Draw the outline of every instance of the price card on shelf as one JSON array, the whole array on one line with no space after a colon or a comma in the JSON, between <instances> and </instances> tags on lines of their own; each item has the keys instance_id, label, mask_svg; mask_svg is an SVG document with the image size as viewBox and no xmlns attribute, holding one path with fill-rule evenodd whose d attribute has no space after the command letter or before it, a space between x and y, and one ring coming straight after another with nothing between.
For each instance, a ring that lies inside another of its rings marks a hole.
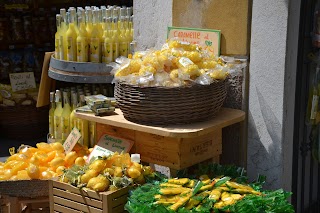
<instances>
[{"instance_id":1,"label":"price card on shelf","mask_svg":"<svg viewBox=\"0 0 320 213\"><path fill-rule=\"evenodd\" d=\"M82 137L80 132L79 131L75 126L65 141L63 145L64 149L66 154L72 151L72 150L81 137Z\"/></svg>"},{"instance_id":2,"label":"price card on shelf","mask_svg":"<svg viewBox=\"0 0 320 213\"><path fill-rule=\"evenodd\" d=\"M121 153L122 152L126 153L129 152L132 147L134 143L133 141L117 137L104 134L100 139L97 144L94 148L90 155L89 156L88 161L89 163L92 158L95 158L99 156L107 156L115 152Z\"/></svg>"},{"instance_id":3,"label":"price card on shelf","mask_svg":"<svg viewBox=\"0 0 320 213\"><path fill-rule=\"evenodd\" d=\"M36 88L36 84L33 72L24 72L20 73L13 73L9 74L10 81L12 89L13 92L34 88Z\"/></svg>"}]
</instances>

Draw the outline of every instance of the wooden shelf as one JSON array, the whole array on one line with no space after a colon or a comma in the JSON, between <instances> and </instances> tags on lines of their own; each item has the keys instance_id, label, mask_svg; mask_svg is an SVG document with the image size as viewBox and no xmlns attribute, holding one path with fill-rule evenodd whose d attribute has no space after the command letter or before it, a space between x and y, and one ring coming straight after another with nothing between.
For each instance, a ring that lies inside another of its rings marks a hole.
<instances>
[{"instance_id":1,"label":"wooden shelf","mask_svg":"<svg viewBox=\"0 0 320 213\"><path fill-rule=\"evenodd\" d=\"M120 109L116 109L115 115L100 117L96 116L92 114L79 113L75 113L75 116L79 118L99 123L132 130L148 133L154 134L166 137L185 138L199 137L200 136L205 135L215 130L223 128L242 121L245 119L245 112L239 110L226 108L222 108L215 118L207 121L197 123L181 125L157 126L150 126L138 124L129 121L124 118L122 113Z\"/></svg>"}]
</instances>

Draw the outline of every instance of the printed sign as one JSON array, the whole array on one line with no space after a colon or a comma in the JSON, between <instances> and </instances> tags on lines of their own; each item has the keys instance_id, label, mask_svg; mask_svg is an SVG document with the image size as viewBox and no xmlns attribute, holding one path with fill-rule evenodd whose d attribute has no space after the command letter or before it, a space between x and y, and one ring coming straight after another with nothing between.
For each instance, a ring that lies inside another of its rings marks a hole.
<instances>
[{"instance_id":1,"label":"printed sign","mask_svg":"<svg viewBox=\"0 0 320 213\"><path fill-rule=\"evenodd\" d=\"M14 92L22 90L30 89L31 88L36 88L35 78L34 77L34 73L32 72L24 72L22 73L15 73L9 74L12 91Z\"/></svg>"},{"instance_id":2,"label":"printed sign","mask_svg":"<svg viewBox=\"0 0 320 213\"><path fill-rule=\"evenodd\" d=\"M109 156L109 155L113 154L113 152L106 149L97 145L95 145L87 160L87 163L89 163L93 157L94 159L100 156L101 157L105 156Z\"/></svg>"},{"instance_id":3,"label":"printed sign","mask_svg":"<svg viewBox=\"0 0 320 213\"><path fill-rule=\"evenodd\" d=\"M63 145L64 149L66 154L72 151L72 150L81 137L82 137L80 132L79 131L76 127L74 127L70 134L68 136Z\"/></svg>"},{"instance_id":4,"label":"printed sign","mask_svg":"<svg viewBox=\"0 0 320 213\"><path fill-rule=\"evenodd\" d=\"M128 153L132 147L134 143L134 142L129 140L117 137L104 134L100 139L89 156L87 161L90 162L92 158L95 158L99 156L109 156L109 155L114 153L115 152L122 153L120 152Z\"/></svg>"},{"instance_id":5,"label":"printed sign","mask_svg":"<svg viewBox=\"0 0 320 213\"><path fill-rule=\"evenodd\" d=\"M175 38L175 37L182 41L188 42L193 44L197 44L210 53L217 56L220 56L220 45L221 31L219 30L206 29L192 28L169 27L168 27L168 32L167 37L168 39Z\"/></svg>"}]
</instances>

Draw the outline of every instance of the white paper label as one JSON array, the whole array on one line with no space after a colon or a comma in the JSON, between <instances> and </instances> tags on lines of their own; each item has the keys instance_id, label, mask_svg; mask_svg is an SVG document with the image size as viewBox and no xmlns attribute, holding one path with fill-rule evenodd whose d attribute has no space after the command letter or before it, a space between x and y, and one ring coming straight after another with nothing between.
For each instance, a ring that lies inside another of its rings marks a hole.
<instances>
[{"instance_id":1,"label":"white paper label","mask_svg":"<svg viewBox=\"0 0 320 213\"><path fill-rule=\"evenodd\" d=\"M66 154L70 152L74 147L81 137L81 133L79 131L75 126L67 138L63 145L64 149Z\"/></svg>"},{"instance_id":2,"label":"white paper label","mask_svg":"<svg viewBox=\"0 0 320 213\"><path fill-rule=\"evenodd\" d=\"M182 66L186 67L190 65L194 64L190 59L185 57L181 57L179 61L179 62Z\"/></svg>"},{"instance_id":3,"label":"white paper label","mask_svg":"<svg viewBox=\"0 0 320 213\"><path fill-rule=\"evenodd\" d=\"M12 86L12 91L14 92L28 89L32 88L36 88L36 84L33 72L25 72L21 73L13 73L9 74L11 86Z\"/></svg>"},{"instance_id":4,"label":"white paper label","mask_svg":"<svg viewBox=\"0 0 320 213\"><path fill-rule=\"evenodd\" d=\"M92 158L102 157L104 156L108 156L114 153L114 152L111 151L97 145L95 145L94 148L90 154L87 160L87 164L88 163L90 162Z\"/></svg>"}]
</instances>

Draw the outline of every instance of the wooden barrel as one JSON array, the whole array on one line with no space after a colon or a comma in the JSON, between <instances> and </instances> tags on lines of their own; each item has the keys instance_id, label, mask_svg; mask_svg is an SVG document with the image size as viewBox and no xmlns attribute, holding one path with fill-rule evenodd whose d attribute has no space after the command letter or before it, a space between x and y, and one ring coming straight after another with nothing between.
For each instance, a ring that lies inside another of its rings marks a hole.
<instances>
[{"instance_id":1,"label":"wooden barrel","mask_svg":"<svg viewBox=\"0 0 320 213\"><path fill-rule=\"evenodd\" d=\"M53 54L50 60L50 64L48 72L49 77L56 80L68 82L81 83L111 83L113 77L110 73L112 69L110 65L103 63L79 62L67 61L55 59Z\"/></svg>"}]
</instances>

